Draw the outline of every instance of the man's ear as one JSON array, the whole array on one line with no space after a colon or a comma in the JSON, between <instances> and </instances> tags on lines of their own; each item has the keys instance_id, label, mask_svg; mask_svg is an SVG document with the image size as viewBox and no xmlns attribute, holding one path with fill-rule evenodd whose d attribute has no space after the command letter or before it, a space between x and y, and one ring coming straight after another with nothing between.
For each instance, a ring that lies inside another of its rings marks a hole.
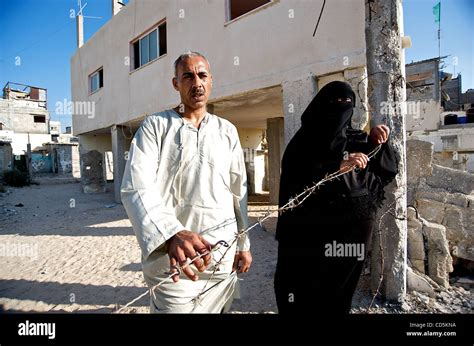
<instances>
[{"instance_id":1,"label":"man's ear","mask_svg":"<svg viewBox=\"0 0 474 346\"><path fill-rule=\"evenodd\" d=\"M175 90L178 91L179 91L178 87L177 78L175 77L172 78L172 83Z\"/></svg>"}]
</instances>

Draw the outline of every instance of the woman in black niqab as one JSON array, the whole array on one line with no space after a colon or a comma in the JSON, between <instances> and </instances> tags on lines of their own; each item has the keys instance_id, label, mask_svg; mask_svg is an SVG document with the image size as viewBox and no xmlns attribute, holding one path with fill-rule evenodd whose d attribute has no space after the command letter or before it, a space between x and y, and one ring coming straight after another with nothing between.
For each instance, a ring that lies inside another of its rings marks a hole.
<instances>
[{"instance_id":1,"label":"woman in black niqab","mask_svg":"<svg viewBox=\"0 0 474 346\"><path fill-rule=\"evenodd\" d=\"M301 116L301 127L290 141L283 155L279 197L280 208L306 188L321 180L329 174L356 164L359 168L323 185L300 205L279 215L276 233L278 243L278 259L274 285L279 313L296 313L311 311L332 314L344 314L349 312L352 299L363 265L375 220L375 214L383 199L383 189L397 174L397 161L392 147L388 141L389 129L384 125L375 126L369 135L362 131L351 129L351 120L356 96L348 83L336 81L323 87ZM380 144L380 151L369 161L367 155Z\"/></svg>"}]
</instances>

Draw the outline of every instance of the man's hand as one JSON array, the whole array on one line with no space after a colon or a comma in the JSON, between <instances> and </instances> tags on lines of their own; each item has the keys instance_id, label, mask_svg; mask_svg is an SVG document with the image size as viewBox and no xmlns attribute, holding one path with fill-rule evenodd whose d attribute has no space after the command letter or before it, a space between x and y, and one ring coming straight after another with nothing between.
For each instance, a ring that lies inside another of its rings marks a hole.
<instances>
[{"instance_id":1,"label":"man's hand","mask_svg":"<svg viewBox=\"0 0 474 346\"><path fill-rule=\"evenodd\" d=\"M251 253L250 251L237 251L234 258L233 269L233 271L237 270L239 274L240 273L244 273L248 272L252 262L252 258Z\"/></svg>"},{"instance_id":2,"label":"man's hand","mask_svg":"<svg viewBox=\"0 0 474 346\"><path fill-rule=\"evenodd\" d=\"M390 134L390 130L388 126L384 125L378 125L371 129L369 137L372 142L373 143L377 145L385 143L388 139Z\"/></svg>"},{"instance_id":3,"label":"man's hand","mask_svg":"<svg viewBox=\"0 0 474 346\"><path fill-rule=\"evenodd\" d=\"M200 235L190 231L184 230L177 233L167 241L168 249L168 253L170 260L171 273L176 272L176 269L174 269L177 265L182 266L191 261L194 257L211 250L212 245L208 242ZM211 260L211 254L208 254L196 260L192 263L199 272L203 272L209 264ZM190 279L194 281L198 280L198 277L191 268L191 266L188 266L183 269L184 274ZM172 277L175 283L179 281L179 274Z\"/></svg>"},{"instance_id":4,"label":"man's hand","mask_svg":"<svg viewBox=\"0 0 474 346\"><path fill-rule=\"evenodd\" d=\"M358 152L359 153L353 153L349 154L349 156L341 162L340 166L340 170L342 170L342 172L346 172L350 170L353 166L355 166L361 169L367 168L366 167L369 160L368 156L366 154Z\"/></svg>"}]
</instances>

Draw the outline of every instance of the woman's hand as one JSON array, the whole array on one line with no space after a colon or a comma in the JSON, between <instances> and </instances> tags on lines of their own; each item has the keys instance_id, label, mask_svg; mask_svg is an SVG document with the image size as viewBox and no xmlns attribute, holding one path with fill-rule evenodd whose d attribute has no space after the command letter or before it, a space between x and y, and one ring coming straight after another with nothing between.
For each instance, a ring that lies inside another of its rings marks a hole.
<instances>
[{"instance_id":1,"label":"woman's hand","mask_svg":"<svg viewBox=\"0 0 474 346\"><path fill-rule=\"evenodd\" d=\"M388 139L390 134L390 130L388 126L384 125L378 125L371 129L369 137L372 142L376 145L382 144L386 142L387 142Z\"/></svg>"},{"instance_id":2,"label":"woman's hand","mask_svg":"<svg viewBox=\"0 0 474 346\"><path fill-rule=\"evenodd\" d=\"M369 160L368 156L363 153L359 152L357 153L352 153L348 155L348 157L343 160L340 165L340 169L342 172L346 172L350 170L354 167L357 167L361 169L365 169Z\"/></svg>"}]
</instances>

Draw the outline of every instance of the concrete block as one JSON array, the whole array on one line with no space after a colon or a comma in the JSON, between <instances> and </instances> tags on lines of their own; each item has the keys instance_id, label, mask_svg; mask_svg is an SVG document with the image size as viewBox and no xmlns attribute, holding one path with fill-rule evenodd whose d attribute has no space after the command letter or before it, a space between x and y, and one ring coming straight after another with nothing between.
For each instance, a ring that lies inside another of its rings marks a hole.
<instances>
[{"instance_id":1,"label":"concrete block","mask_svg":"<svg viewBox=\"0 0 474 346\"><path fill-rule=\"evenodd\" d=\"M419 188L416 192L416 199L421 199L432 200L461 207L463 208L467 208L469 203L468 196L464 194L455 192L456 193L450 193L445 190L437 188L432 188L426 185L426 188Z\"/></svg>"},{"instance_id":2,"label":"concrete block","mask_svg":"<svg viewBox=\"0 0 474 346\"><path fill-rule=\"evenodd\" d=\"M423 225L423 232L427 238L428 256L428 274L430 278L443 287L449 287L449 273L453 271L452 260L449 250L448 241L446 237L446 229L443 225L432 223L422 219Z\"/></svg>"},{"instance_id":3,"label":"concrete block","mask_svg":"<svg viewBox=\"0 0 474 346\"><path fill-rule=\"evenodd\" d=\"M425 253L423 235L422 230L423 226L422 222L417 219L415 213L413 209L408 209L408 220L407 225L408 229L407 238L407 253L409 261L410 261L415 269L422 273L426 272L424 269Z\"/></svg>"},{"instance_id":4,"label":"concrete block","mask_svg":"<svg viewBox=\"0 0 474 346\"><path fill-rule=\"evenodd\" d=\"M441 224L443 220L446 207L444 203L439 202L431 200L419 199L416 203L420 216L429 221Z\"/></svg>"},{"instance_id":5,"label":"concrete block","mask_svg":"<svg viewBox=\"0 0 474 346\"><path fill-rule=\"evenodd\" d=\"M422 276L415 272L412 268L408 267L407 270L407 287L408 291L413 292L413 291L420 292L428 294L428 296L433 297L437 296L433 288L429 282Z\"/></svg>"},{"instance_id":6,"label":"concrete block","mask_svg":"<svg viewBox=\"0 0 474 346\"><path fill-rule=\"evenodd\" d=\"M442 223L447 229L447 239L453 243L457 243L467 238L467 234L464 227L463 220L463 209L452 206L448 206L445 210L445 215Z\"/></svg>"},{"instance_id":7,"label":"concrete block","mask_svg":"<svg viewBox=\"0 0 474 346\"><path fill-rule=\"evenodd\" d=\"M419 140L407 140L407 180L409 185L413 183L418 182L418 179L423 176L428 176L432 174L433 146L432 142L427 142Z\"/></svg>"},{"instance_id":8,"label":"concrete block","mask_svg":"<svg viewBox=\"0 0 474 346\"><path fill-rule=\"evenodd\" d=\"M450 192L457 192L462 193L466 195L470 195L474 190L474 174L436 165L433 165L433 171L431 176L427 178L426 182L429 186L437 188L441 188L446 190Z\"/></svg>"}]
</instances>

